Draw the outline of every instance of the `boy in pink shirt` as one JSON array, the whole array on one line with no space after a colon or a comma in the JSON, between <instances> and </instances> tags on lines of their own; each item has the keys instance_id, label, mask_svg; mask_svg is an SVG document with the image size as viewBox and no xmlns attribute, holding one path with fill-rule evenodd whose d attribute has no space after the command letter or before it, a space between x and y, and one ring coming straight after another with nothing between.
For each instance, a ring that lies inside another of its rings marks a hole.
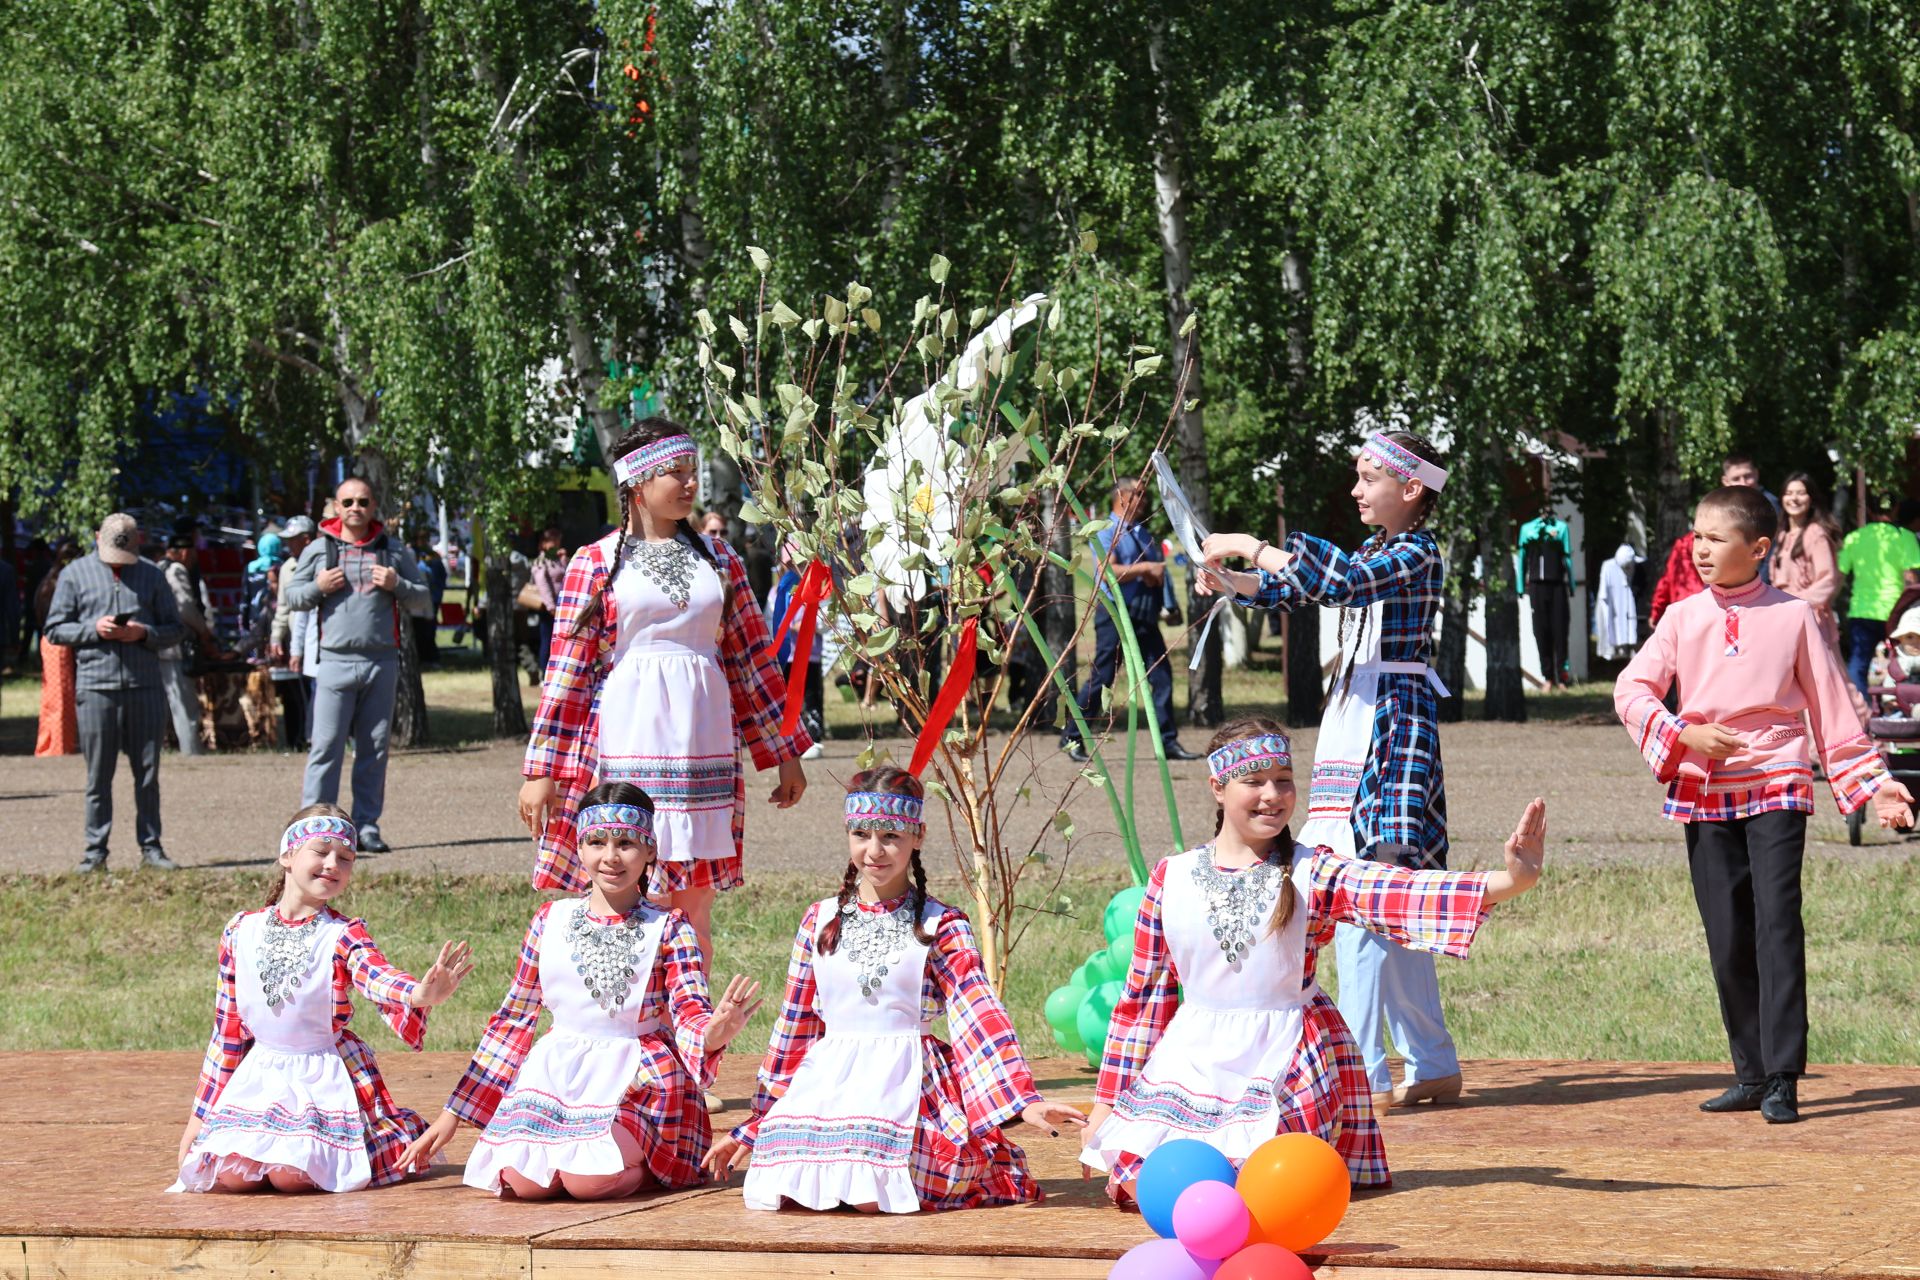
<instances>
[{"instance_id":1,"label":"boy in pink shirt","mask_svg":"<svg viewBox=\"0 0 1920 1280\"><path fill-rule=\"evenodd\" d=\"M1797 1083L1808 1056L1801 882L1807 817L1814 807L1808 725L1843 813L1872 802L1881 827L1910 825L1913 797L1893 778L1851 708L1844 675L1831 653L1812 607L1758 578L1777 518L1761 490L1733 485L1710 492L1695 510L1692 555L1706 589L1673 605L1615 684L1615 708L1659 780L1668 784L1664 815L1684 824L1689 863L1737 1078L1727 1091L1700 1106L1710 1112L1759 1110L1772 1124L1797 1121ZM1677 678L1682 702L1676 715L1661 702Z\"/></svg>"}]
</instances>

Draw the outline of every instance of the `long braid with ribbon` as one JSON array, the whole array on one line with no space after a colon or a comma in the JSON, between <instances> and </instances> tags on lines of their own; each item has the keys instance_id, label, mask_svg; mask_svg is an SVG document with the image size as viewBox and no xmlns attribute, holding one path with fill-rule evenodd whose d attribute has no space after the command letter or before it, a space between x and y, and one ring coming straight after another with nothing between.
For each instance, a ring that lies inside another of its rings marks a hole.
<instances>
[{"instance_id":1,"label":"long braid with ribbon","mask_svg":"<svg viewBox=\"0 0 1920 1280\"><path fill-rule=\"evenodd\" d=\"M915 938L923 945L931 945L934 940L933 935L927 932L923 918L928 895L926 874L918 847L911 853L911 869L913 881L912 902Z\"/></svg>"},{"instance_id":2,"label":"long braid with ribbon","mask_svg":"<svg viewBox=\"0 0 1920 1280\"><path fill-rule=\"evenodd\" d=\"M625 560L625 548L630 522L631 490L623 485L619 490L620 512L620 525L613 559L605 578L586 609L581 612L569 634L570 638L577 638L602 611L606 596L612 591L615 580Z\"/></svg>"},{"instance_id":3,"label":"long braid with ribbon","mask_svg":"<svg viewBox=\"0 0 1920 1280\"><path fill-rule=\"evenodd\" d=\"M836 952L841 933L842 911L854 897L858 881L858 868L850 859L836 901L836 906L831 919L821 930L816 943L816 951L821 954L830 955ZM917 852L914 858L917 864Z\"/></svg>"}]
</instances>

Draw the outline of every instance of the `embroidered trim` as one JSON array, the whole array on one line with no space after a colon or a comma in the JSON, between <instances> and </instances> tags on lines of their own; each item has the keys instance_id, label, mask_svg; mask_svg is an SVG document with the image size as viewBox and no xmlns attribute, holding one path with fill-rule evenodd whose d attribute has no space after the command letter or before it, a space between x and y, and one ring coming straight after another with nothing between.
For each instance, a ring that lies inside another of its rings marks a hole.
<instances>
[{"instance_id":1,"label":"embroidered trim","mask_svg":"<svg viewBox=\"0 0 1920 1280\"><path fill-rule=\"evenodd\" d=\"M1361 451L1385 470L1405 480L1417 479L1436 492L1443 490L1448 474L1446 470L1416 456L1378 431L1369 434Z\"/></svg>"},{"instance_id":2,"label":"embroidered trim","mask_svg":"<svg viewBox=\"0 0 1920 1280\"><path fill-rule=\"evenodd\" d=\"M1270 767L1292 767L1290 740L1283 734L1266 734L1233 741L1210 753L1208 759L1212 781L1223 784Z\"/></svg>"},{"instance_id":3,"label":"embroidered trim","mask_svg":"<svg viewBox=\"0 0 1920 1280\"><path fill-rule=\"evenodd\" d=\"M924 831L924 801L920 798L893 793L851 792L846 796L845 819L847 830L883 830L917 833Z\"/></svg>"},{"instance_id":4,"label":"embroidered trim","mask_svg":"<svg viewBox=\"0 0 1920 1280\"><path fill-rule=\"evenodd\" d=\"M283 855L291 852L310 840L319 837L333 838L357 850L357 830L352 822L346 819L324 815L298 819L287 827L283 834L280 851Z\"/></svg>"},{"instance_id":5,"label":"embroidered trim","mask_svg":"<svg viewBox=\"0 0 1920 1280\"><path fill-rule=\"evenodd\" d=\"M654 478L675 469L678 462L683 458L697 456L697 446L692 437L683 434L665 438L641 447L617 460L613 469L617 483L623 487Z\"/></svg>"},{"instance_id":6,"label":"embroidered trim","mask_svg":"<svg viewBox=\"0 0 1920 1280\"><path fill-rule=\"evenodd\" d=\"M626 835L638 842L651 846L655 845L652 811L637 806L620 804L602 804L585 807L579 814L576 822L577 842L584 844L588 836L599 831L609 831L617 835Z\"/></svg>"}]
</instances>

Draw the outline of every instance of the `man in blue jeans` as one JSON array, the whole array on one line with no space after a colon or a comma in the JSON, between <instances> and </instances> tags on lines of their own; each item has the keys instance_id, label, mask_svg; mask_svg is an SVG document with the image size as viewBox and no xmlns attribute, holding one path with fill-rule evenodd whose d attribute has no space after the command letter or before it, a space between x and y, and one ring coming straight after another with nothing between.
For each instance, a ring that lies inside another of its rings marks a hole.
<instances>
[{"instance_id":1,"label":"man in blue jeans","mask_svg":"<svg viewBox=\"0 0 1920 1280\"><path fill-rule=\"evenodd\" d=\"M1114 486L1111 524L1093 536L1090 548L1096 574L1111 552L1110 564L1136 637L1168 760L1198 759L1178 742L1173 708L1170 660L1159 624L1177 619L1177 609L1160 542L1143 524L1148 495L1144 482L1129 477ZM1092 728L1101 692L1112 684L1120 664L1120 637L1102 595L1095 621L1096 650L1093 666L1077 697L1081 713ZM1077 763L1090 759L1071 721L1063 729L1062 745Z\"/></svg>"}]
</instances>

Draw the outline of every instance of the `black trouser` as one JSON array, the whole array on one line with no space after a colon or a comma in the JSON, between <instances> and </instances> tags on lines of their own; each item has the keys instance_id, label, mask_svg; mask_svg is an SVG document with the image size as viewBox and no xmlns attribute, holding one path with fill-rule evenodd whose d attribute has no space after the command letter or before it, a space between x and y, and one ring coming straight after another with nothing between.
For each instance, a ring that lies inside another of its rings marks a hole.
<instances>
[{"instance_id":1,"label":"black trouser","mask_svg":"<svg viewBox=\"0 0 1920 1280\"><path fill-rule=\"evenodd\" d=\"M1801 878L1807 814L1780 810L1728 821L1688 823L1685 829L1692 883L1706 934L1712 968L1738 1080L1755 1085L1774 1073L1801 1074L1806 1065L1808 1032Z\"/></svg>"},{"instance_id":2,"label":"black trouser","mask_svg":"<svg viewBox=\"0 0 1920 1280\"><path fill-rule=\"evenodd\" d=\"M1533 583L1528 592L1532 608L1532 627L1544 678L1549 685L1561 681L1567 669L1570 610L1569 595L1563 586L1556 583Z\"/></svg>"},{"instance_id":3,"label":"black trouser","mask_svg":"<svg viewBox=\"0 0 1920 1280\"><path fill-rule=\"evenodd\" d=\"M1135 635L1163 740L1169 747L1175 744L1177 727L1174 717L1170 660L1159 625L1135 627ZM1096 651L1092 668L1079 693L1077 701L1090 729L1097 729L1094 722L1101 691L1112 684L1121 665L1121 648L1117 629L1103 609L1096 617ZM1070 720L1062 731L1067 741L1078 740L1078 726Z\"/></svg>"}]
</instances>

